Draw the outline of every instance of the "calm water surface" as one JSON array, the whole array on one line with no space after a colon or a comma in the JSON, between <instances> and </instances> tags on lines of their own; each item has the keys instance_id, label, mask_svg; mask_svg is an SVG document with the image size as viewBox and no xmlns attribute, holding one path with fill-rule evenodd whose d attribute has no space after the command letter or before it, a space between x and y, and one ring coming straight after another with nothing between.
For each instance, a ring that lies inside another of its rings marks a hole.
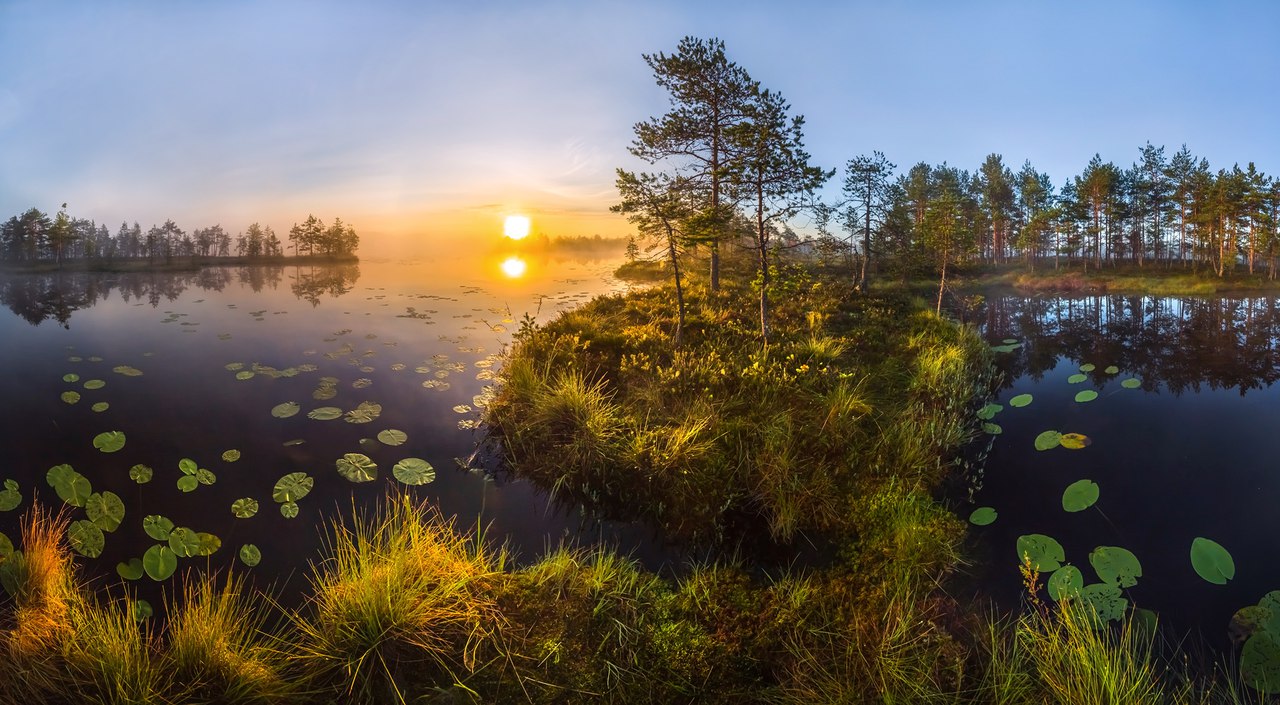
<instances>
[{"instance_id":1,"label":"calm water surface","mask_svg":"<svg viewBox=\"0 0 1280 705\"><path fill-rule=\"evenodd\" d=\"M1069 562L1083 570L1086 584L1098 581L1087 556L1098 545L1130 549L1142 563L1142 578L1126 594L1134 604L1157 611L1163 623L1181 632L1199 632L1211 643L1224 644L1231 614L1280 586L1280 438L1280 357L1280 305L1275 298L1164 298L1133 296L1046 297L990 296L981 315L980 325L992 344L1015 338L1022 347L998 355L1006 380L996 399L1006 407L993 419L1004 431L992 439L984 475L975 479L974 506L991 506L1000 513L994 525L974 528L985 560L976 568L987 590L1008 601L1016 600L1020 584L1015 546L1018 535L1040 532L1061 541ZM1232 553L1238 573L1226 586L1207 583L1193 569L1188 554L1195 537L1211 538ZM1100 485L1100 498L1094 507L1078 513L1065 513L1061 501L1065 487L1083 478ZM1093 443L1082 450L1034 450L1034 437L1048 429L1086 434ZM1031 405L1011 408L1007 400L1023 392L1034 395ZM1087 362L1096 366L1081 383L1067 381ZM1073 399L1084 388L1098 391L1098 399L1082 404ZM1121 381L1132 376L1142 382L1139 389L1122 388ZM1112 364L1120 369L1115 375L1104 372Z\"/></svg>"},{"instance_id":2,"label":"calm water surface","mask_svg":"<svg viewBox=\"0 0 1280 705\"><path fill-rule=\"evenodd\" d=\"M0 391L0 444L5 456L0 479L17 480L24 500L17 510L0 515L0 529L17 542L18 517L36 495L49 506L62 505L44 477L54 464L68 463L90 480L95 491L111 490L123 499L127 515L100 557L81 560L86 574L108 583L117 581L114 568L156 543L141 529L144 515L164 514L178 525L219 536L223 547L210 558L181 559L180 568L218 569L233 564L242 544L254 543L263 555L253 574L290 594L305 586L301 571L320 554L323 521L375 503L387 493L407 491L436 505L464 528L484 526L489 537L509 541L523 561L558 543L606 541L650 563L662 562L663 550L640 528L584 519L581 513L555 506L528 484L495 476L482 456L465 466L480 438L475 424L502 351L526 313L544 322L557 311L619 286L609 274L619 262L525 257L441 261L367 262L345 267L211 268L195 273L9 275L0 279ZM280 476L302 470L316 481L295 519L283 517L271 491ZM334 462L347 453L365 453L378 464L378 480L354 485L338 474ZM308 419L307 412L325 405L350 410L367 401L381 405L381 415L370 423ZM435 482L410 488L392 479L392 465L409 456L424 459L436 468ZM216 474L217 482L184 494L177 486L180 459L189 458ZM92 447L95 434L115 430L126 433L125 448L109 455ZM231 503L244 496L258 500L260 512L248 520L233 517ZM384 429L400 429L409 439L391 447L373 440ZM153 481L138 485L128 473L139 462L155 469ZM292 400L302 411L291 418L273 418L272 407ZM154 594L158 586L143 578L139 594ZM112 369L132 365L142 376L125 376ZM221 454L239 449L242 459L226 463ZM60 398L68 390L81 395L73 405ZM89 379L106 382L100 389L85 388ZM320 391L330 377L333 398ZM84 509L71 509L72 519L84 519ZM237 372L256 371L250 379L237 379Z\"/></svg>"}]
</instances>

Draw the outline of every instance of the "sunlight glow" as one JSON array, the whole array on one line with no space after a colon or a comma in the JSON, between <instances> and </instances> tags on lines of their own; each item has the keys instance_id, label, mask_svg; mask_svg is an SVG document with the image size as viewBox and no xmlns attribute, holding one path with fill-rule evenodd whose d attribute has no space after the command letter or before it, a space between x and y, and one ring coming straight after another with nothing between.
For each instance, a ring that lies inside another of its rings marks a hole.
<instances>
[{"instance_id":1,"label":"sunlight glow","mask_svg":"<svg viewBox=\"0 0 1280 705\"><path fill-rule=\"evenodd\" d=\"M514 240L519 240L528 236L530 229L530 220L527 216L519 215L511 215L506 217L504 224L504 236Z\"/></svg>"},{"instance_id":2,"label":"sunlight glow","mask_svg":"<svg viewBox=\"0 0 1280 705\"><path fill-rule=\"evenodd\" d=\"M525 274L527 267L526 261L516 256L511 256L504 260L500 265L504 275L510 278L520 278Z\"/></svg>"}]
</instances>

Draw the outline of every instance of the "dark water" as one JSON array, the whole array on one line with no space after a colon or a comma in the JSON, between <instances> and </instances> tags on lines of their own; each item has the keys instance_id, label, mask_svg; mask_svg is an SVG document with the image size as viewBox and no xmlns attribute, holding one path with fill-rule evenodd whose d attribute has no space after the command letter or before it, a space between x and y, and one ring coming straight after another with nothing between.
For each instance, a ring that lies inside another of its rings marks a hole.
<instances>
[{"instance_id":1,"label":"dark water","mask_svg":"<svg viewBox=\"0 0 1280 705\"><path fill-rule=\"evenodd\" d=\"M996 401L1006 406L994 419L1004 430L994 440L972 506L991 506L1000 513L994 525L974 529L986 558L977 569L989 591L1004 600L1016 600L1020 583L1015 545L1018 535L1041 532L1060 540L1071 563L1083 570L1086 584L1098 581L1087 556L1098 545L1121 546L1140 559L1144 575L1125 594L1136 605L1157 611L1163 624L1180 633L1198 633L1211 644L1225 646L1230 615L1280 586L1280 389L1273 384L1280 376L1280 302L1272 298L1164 298L1133 296L1050 297L990 296L981 315L984 335L995 344L1012 337L1024 344L1015 351L998 355L1006 379ZM1195 537L1211 538L1231 552L1238 572L1227 585L1213 585L1195 574L1188 555ZM1085 477L1100 485L1100 498L1094 508L1068 514L1060 504L1064 488ZM1036 451L1032 441L1047 429L1086 434L1093 443L1084 449ZM1086 362L1097 366L1082 384L1066 381ZM1010 408L1007 400L1025 392L1035 396L1029 407ZM1099 398L1086 404L1073 401L1077 391L1095 389ZM1123 389L1121 381L1132 376L1142 381L1140 389ZM1121 369L1117 375L1103 372L1111 364Z\"/></svg>"},{"instance_id":2,"label":"dark water","mask_svg":"<svg viewBox=\"0 0 1280 705\"><path fill-rule=\"evenodd\" d=\"M615 544L650 564L661 562L665 552L643 529L587 519L580 512L555 505L528 484L495 475L482 456L463 468L481 438L474 426L499 354L526 313L545 321L558 310L619 286L609 275L618 261L525 260L523 267L490 257L456 261L370 262L339 268L287 267L218 268L192 273L7 275L0 278L0 446L4 452L0 478L17 480L24 498L17 510L0 515L0 529L17 543L18 518L36 493L46 505L62 505L44 478L50 466L67 462L90 480L95 491L111 490L124 500L127 515L118 531L107 534L103 555L80 560L85 574L107 584L117 582L115 567L156 543L141 530L144 515L166 515L178 525L219 536L223 547L211 557L182 559L179 570L230 567L245 542L259 546L263 561L251 571L262 585L275 582L287 596L305 587L304 569L321 555L322 521L374 504L391 490L431 501L463 528L486 527L486 536L507 541L525 561L562 542ZM314 476L315 489L299 502L300 516L285 519L271 495L276 480L298 470ZM306 412L324 405L350 410L365 400L382 405L380 418L364 424L309 419ZM335 460L353 452L368 454L378 465L378 480L354 485L336 473ZM392 479L392 465L411 456L433 464L437 480L411 488ZM182 457L216 473L216 483L185 494L176 487ZM127 445L107 455L91 446L96 433L123 430ZM396 448L367 440L386 428L403 430L409 440ZM260 502L257 516L237 520L230 505L245 496ZM288 400L300 403L302 412L290 418L273 418L271 408ZM154 468L153 481L137 485L127 473L138 462ZM313 399L321 377L337 378L333 399ZM238 381L230 363L266 372ZM155 596L159 587L144 577L137 586L143 596ZM123 364L139 369L143 376L129 377L112 371ZM69 389L82 395L74 405L59 399ZM221 460L229 448L242 452L236 463ZM107 383L96 391L83 386L91 378ZM95 401L110 404L104 412L92 411ZM84 519L84 509L70 509L72 519ZM62 381L69 372L81 377L75 384ZM290 376L272 376L269 367Z\"/></svg>"}]
</instances>

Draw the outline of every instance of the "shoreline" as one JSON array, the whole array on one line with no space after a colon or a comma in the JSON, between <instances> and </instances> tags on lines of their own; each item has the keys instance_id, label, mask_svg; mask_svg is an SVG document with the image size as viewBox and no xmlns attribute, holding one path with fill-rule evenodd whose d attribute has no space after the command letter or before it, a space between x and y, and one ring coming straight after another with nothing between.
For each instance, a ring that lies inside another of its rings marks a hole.
<instances>
[{"instance_id":1,"label":"shoreline","mask_svg":"<svg viewBox=\"0 0 1280 705\"><path fill-rule=\"evenodd\" d=\"M70 260L58 263L44 261L36 262L0 262L0 273L11 274L50 273L68 272L72 273L87 272L118 273L196 271L206 267L249 266L267 265L271 266L357 264L360 259L354 255L331 256L327 255L305 255L299 256L245 257L241 256L222 257L216 256L173 257L167 260L154 262L144 259L124 259L120 260L88 259Z\"/></svg>"}]
</instances>

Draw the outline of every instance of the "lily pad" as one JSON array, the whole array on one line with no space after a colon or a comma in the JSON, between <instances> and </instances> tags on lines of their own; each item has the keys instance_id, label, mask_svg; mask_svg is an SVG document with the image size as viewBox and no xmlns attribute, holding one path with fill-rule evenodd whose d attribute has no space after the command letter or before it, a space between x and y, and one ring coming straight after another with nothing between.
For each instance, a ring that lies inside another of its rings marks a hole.
<instances>
[{"instance_id":1,"label":"lily pad","mask_svg":"<svg viewBox=\"0 0 1280 705\"><path fill-rule=\"evenodd\" d=\"M1137 579L1142 576L1141 564L1133 553L1124 548L1112 546L1099 546L1090 553L1089 560L1102 582L1122 588L1129 588L1137 584Z\"/></svg>"},{"instance_id":2,"label":"lily pad","mask_svg":"<svg viewBox=\"0 0 1280 705\"><path fill-rule=\"evenodd\" d=\"M141 622L154 616L154 609L148 600L139 598L133 602L134 617L136 621Z\"/></svg>"},{"instance_id":3,"label":"lily pad","mask_svg":"<svg viewBox=\"0 0 1280 705\"><path fill-rule=\"evenodd\" d=\"M236 449L230 449L223 452L221 456L222 460L229 463L238 461L241 457L241 452Z\"/></svg>"},{"instance_id":4,"label":"lily pad","mask_svg":"<svg viewBox=\"0 0 1280 705\"><path fill-rule=\"evenodd\" d=\"M77 520L70 524L67 531L68 542L73 550L80 554L90 558L96 558L101 554L105 544L105 538L102 530L91 521L85 520Z\"/></svg>"},{"instance_id":5,"label":"lily pad","mask_svg":"<svg viewBox=\"0 0 1280 705\"><path fill-rule=\"evenodd\" d=\"M1119 370L1117 366L1112 365L1105 368L1104 371L1105 374L1112 375L1118 374Z\"/></svg>"},{"instance_id":6,"label":"lily pad","mask_svg":"<svg viewBox=\"0 0 1280 705\"><path fill-rule=\"evenodd\" d=\"M47 483L54 488L60 499L73 506L82 507L93 492L91 484L88 479L75 471L70 465L63 464L51 467L46 476Z\"/></svg>"},{"instance_id":7,"label":"lily pad","mask_svg":"<svg viewBox=\"0 0 1280 705\"><path fill-rule=\"evenodd\" d=\"M62 401L68 404L75 404L80 400L81 396L77 391L66 391L61 393L60 397Z\"/></svg>"},{"instance_id":8,"label":"lily pad","mask_svg":"<svg viewBox=\"0 0 1280 705\"><path fill-rule=\"evenodd\" d=\"M1092 439L1082 434L1076 433L1067 433L1061 435L1060 443L1062 447L1073 450L1083 449L1092 443Z\"/></svg>"},{"instance_id":9,"label":"lily pad","mask_svg":"<svg viewBox=\"0 0 1280 705\"><path fill-rule=\"evenodd\" d=\"M342 410L336 407L326 406L317 408L308 413L308 418L316 420L333 420L338 418L343 414Z\"/></svg>"},{"instance_id":10,"label":"lily pad","mask_svg":"<svg viewBox=\"0 0 1280 705\"><path fill-rule=\"evenodd\" d=\"M248 380L254 377L256 373L250 370L243 370L236 372L235 379L242 381Z\"/></svg>"},{"instance_id":11,"label":"lily pad","mask_svg":"<svg viewBox=\"0 0 1280 705\"><path fill-rule=\"evenodd\" d=\"M1100 492L1099 486L1091 480L1083 479L1068 485L1062 496L1062 505L1064 510L1068 512L1078 512L1093 506L1099 498Z\"/></svg>"},{"instance_id":12,"label":"lily pad","mask_svg":"<svg viewBox=\"0 0 1280 705\"><path fill-rule=\"evenodd\" d=\"M105 412L109 407L109 403L101 401L94 403L91 407L91 411L98 413Z\"/></svg>"},{"instance_id":13,"label":"lily pad","mask_svg":"<svg viewBox=\"0 0 1280 705\"><path fill-rule=\"evenodd\" d=\"M972 524L978 526L986 526L991 524L997 519L998 513L994 508L985 506L976 508L970 515L968 520Z\"/></svg>"},{"instance_id":14,"label":"lily pad","mask_svg":"<svg viewBox=\"0 0 1280 705\"><path fill-rule=\"evenodd\" d=\"M299 413L301 406L296 402L291 401L279 404L272 408L271 413L273 417L280 418L289 418Z\"/></svg>"},{"instance_id":15,"label":"lily pad","mask_svg":"<svg viewBox=\"0 0 1280 705\"><path fill-rule=\"evenodd\" d=\"M1243 641L1253 634L1260 630L1268 629L1276 616L1271 608L1260 605L1251 605L1240 609L1232 617L1228 629L1233 641Z\"/></svg>"},{"instance_id":16,"label":"lily pad","mask_svg":"<svg viewBox=\"0 0 1280 705\"><path fill-rule=\"evenodd\" d=\"M5 479L3 485L4 489L0 491L0 511L11 511L21 504L22 496L20 492L18 483L14 480L10 479Z\"/></svg>"},{"instance_id":17,"label":"lily pad","mask_svg":"<svg viewBox=\"0 0 1280 705\"><path fill-rule=\"evenodd\" d=\"M139 580L144 574L143 561L139 558L133 558L126 562L117 563L116 570L117 574L122 578L128 580Z\"/></svg>"},{"instance_id":18,"label":"lily pad","mask_svg":"<svg viewBox=\"0 0 1280 705\"><path fill-rule=\"evenodd\" d=\"M1008 402L1011 407L1019 408L1028 406L1033 400L1033 395L1023 393L1025 394L1020 394L1013 397Z\"/></svg>"},{"instance_id":19,"label":"lily pad","mask_svg":"<svg viewBox=\"0 0 1280 705\"><path fill-rule=\"evenodd\" d=\"M272 499L279 503L295 502L307 496L314 486L314 479L305 472L294 472L285 475L276 482L272 492Z\"/></svg>"},{"instance_id":20,"label":"lily pad","mask_svg":"<svg viewBox=\"0 0 1280 705\"><path fill-rule=\"evenodd\" d=\"M185 475L195 475L199 468L198 464L193 460L189 458L181 458L178 464L179 470Z\"/></svg>"},{"instance_id":21,"label":"lily pad","mask_svg":"<svg viewBox=\"0 0 1280 705\"><path fill-rule=\"evenodd\" d=\"M1018 342L1018 340L1016 339L1010 338L1006 338L1001 341L1004 344L1013 344Z\"/></svg>"},{"instance_id":22,"label":"lily pad","mask_svg":"<svg viewBox=\"0 0 1280 705\"><path fill-rule=\"evenodd\" d=\"M1068 377L1067 382L1070 384L1078 384L1083 382L1088 379L1086 375L1079 373L1075 373Z\"/></svg>"},{"instance_id":23,"label":"lily pad","mask_svg":"<svg viewBox=\"0 0 1280 705\"><path fill-rule=\"evenodd\" d=\"M114 532L120 525L125 515L125 506L120 497L108 490L101 493L93 493L87 498L85 506L86 513L90 521L102 530L108 532Z\"/></svg>"},{"instance_id":24,"label":"lily pad","mask_svg":"<svg viewBox=\"0 0 1280 705\"><path fill-rule=\"evenodd\" d=\"M1139 379L1130 377L1126 379L1121 382L1121 387L1128 389L1135 389L1141 387L1141 382Z\"/></svg>"},{"instance_id":25,"label":"lily pad","mask_svg":"<svg viewBox=\"0 0 1280 705\"><path fill-rule=\"evenodd\" d=\"M1075 395L1074 400L1079 403L1084 403L1092 401L1098 397L1098 393L1094 390L1082 390Z\"/></svg>"},{"instance_id":26,"label":"lily pad","mask_svg":"<svg viewBox=\"0 0 1280 705\"><path fill-rule=\"evenodd\" d=\"M1001 426L997 424L989 422L985 422L982 426L984 432L991 435L1001 435L1003 431Z\"/></svg>"},{"instance_id":27,"label":"lily pad","mask_svg":"<svg viewBox=\"0 0 1280 705\"><path fill-rule=\"evenodd\" d=\"M221 548L221 541L219 537L213 534L205 532L197 532L198 546L194 555L199 556L207 556L211 555Z\"/></svg>"},{"instance_id":28,"label":"lily pad","mask_svg":"<svg viewBox=\"0 0 1280 705\"><path fill-rule=\"evenodd\" d=\"M346 413L344 418L349 423L367 423L371 422L379 417L382 411L382 405L375 403L366 401L360 403L357 407Z\"/></svg>"},{"instance_id":29,"label":"lily pad","mask_svg":"<svg viewBox=\"0 0 1280 705\"><path fill-rule=\"evenodd\" d=\"M175 527L172 521L165 517L160 515L149 515L144 518L142 523L145 533L152 538L158 541L167 541L172 531Z\"/></svg>"},{"instance_id":30,"label":"lily pad","mask_svg":"<svg viewBox=\"0 0 1280 705\"><path fill-rule=\"evenodd\" d=\"M246 497L235 500L232 504L231 508L233 515L239 518L251 518L259 511L259 505L256 499Z\"/></svg>"},{"instance_id":31,"label":"lily pad","mask_svg":"<svg viewBox=\"0 0 1280 705\"><path fill-rule=\"evenodd\" d=\"M1002 353L1007 353L1012 352L1021 346L1020 342L1019 343L1006 344L991 346L989 347L993 352Z\"/></svg>"},{"instance_id":32,"label":"lily pad","mask_svg":"<svg viewBox=\"0 0 1280 705\"><path fill-rule=\"evenodd\" d=\"M1232 557L1228 551L1219 544L1207 538L1198 537L1193 540L1190 552L1192 566L1196 573L1205 580L1215 584L1224 585L1235 576L1235 565Z\"/></svg>"},{"instance_id":33,"label":"lily pad","mask_svg":"<svg viewBox=\"0 0 1280 705\"><path fill-rule=\"evenodd\" d=\"M1080 597L1088 609L1090 616L1094 619L1093 626L1098 629L1108 621L1117 621L1122 618L1128 605L1128 600L1123 596L1120 587L1110 584L1100 583L1086 586L1082 589Z\"/></svg>"},{"instance_id":34,"label":"lily pad","mask_svg":"<svg viewBox=\"0 0 1280 705\"><path fill-rule=\"evenodd\" d=\"M239 558L246 566L251 567L258 565L261 559L261 553L257 546L253 544L244 544L239 551Z\"/></svg>"},{"instance_id":35,"label":"lily pad","mask_svg":"<svg viewBox=\"0 0 1280 705\"><path fill-rule=\"evenodd\" d=\"M1267 631L1260 631L1249 638L1242 651L1240 658L1240 673L1242 681L1254 689L1266 694L1280 693L1280 636Z\"/></svg>"},{"instance_id":36,"label":"lily pad","mask_svg":"<svg viewBox=\"0 0 1280 705\"><path fill-rule=\"evenodd\" d=\"M1051 537L1041 534L1030 534L1020 536L1017 540L1017 556L1020 563L1029 562L1031 568L1041 573L1049 573L1057 570L1065 559L1065 553L1060 543Z\"/></svg>"},{"instance_id":37,"label":"lily pad","mask_svg":"<svg viewBox=\"0 0 1280 705\"><path fill-rule=\"evenodd\" d=\"M153 474L153 469L144 464L136 464L129 469L129 477L138 484L144 484L151 481Z\"/></svg>"},{"instance_id":38,"label":"lily pad","mask_svg":"<svg viewBox=\"0 0 1280 705\"><path fill-rule=\"evenodd\" d=\"M426 460L411 457L403 459L393 466L392 473L397 480L409 485L421 485L431 483L435 478L435 470Z\"/></svg>"},{"instance_id":39,"label":"lily pad","mask_svg":"<svg viewBox=\"0 0 1280 705\"><path fill-rule=\"evenodd\" d=\"M1074 566L1064 565L1052 573L1046 583L1048 594L1055 602L1079 596L1084 584L1082 572Z\"/></svg>"},{"instance_id":40,"label":"lily pad","mask_svg":"<svg viewBox=\"0 0 1280 705\"><path fill-rule=\"evenodd\" d=\"M1003 410L1003 406L995 403L988 403L977 412L977 417L981 420L990 420L998 413ZM454 411L460 413L466 413L470 411L470 408L463 405L454 406ZM460 407L463 410L459 411Z\"/></svg>"},{"instance_id":41,"label":"lily pad","mask_svg":"<svg viewBox=\"0 0 1280 705\"><path fill-rule=\"evenodd\" d=\"M336 461L337 471L345 478L352 482L365 482L375 480L378 474L376 465L368 456L358 453L348 453Z\"/></svg>"},{"instance_id":42,"label":"lily pad","mask_svg":"<svg viewBox=\"0 0 1280 705\"><path fill-rule=\"evenodd\" d=\"M297 518L299 511L299 505L295 502L286 502L280 505L279 510L282 516L286 518Z\"/></svg>"},{"instance_id":43,"label":"lily pad","mask_svg":"<svg viewBox=\"0 0 1280 705\"><path fill-rule=\"evenodd\" d=\"M407 439L407 433L396 429L388 429L382 431L377 434L377 440L388 446L398 446L403 444Z\"/></svg>"},{"instance_id":44,"label":"lily pad","mask_svg":"<svg viewBox=\"0 0 1280 705\"><path fill-rule=\"evenodd\" d=\"M105 381L98 379L92 379L84 382L83 388L87 390L95 390L103 388L105 385Z\"/></svg>"},{"instance_id":45,"label":"lily pad","mask_svg":"<svg viewBox=\"0 0 1280 705\"><path fill-rule=\"evenodd\" d=\"M1045 451L1056 447L1061 444L1062 434L1055 430L1047 430L1039 434L1034 441L1035 448L1039 451Z\"/></svg>"},{"instance_id":46,"label":"lily pad","mask_svg":"<svg viewBox=\"0 0 1280 705\"><path fill-rule=\"evenodd\" d=\"M177 557L189 557L197 555L200 548L200 539L196 531L186 527L177 527L170 532L168 543L170 549Z\"/></svg>"},{"instance_id":47,"label":"lily pad","mask_svg":"<svg viewBox=\"0 0 1280 705\"><path fill-rule=\"evenodd\" d=\"M142 376L144 372L128 365L121 365L113 368L113 372L120 374L124 376L133 377Z\"/></svg>"},{"instance_id":48,"label":"lily pad","mask_svg":"<svg viewBox=\"0 0 1280 705\"><path fill-rule=\"evenodd\" d=\"M210 470L203 468L199 468L194 476L198 483L206 486L216 484L216 475Z\"/></svg>"},{"instance_id":49,"label":"lily pad","mask_svg":"<svg viewBox=\"0 0 1280 705\"><path fill-rule=\"evenodd\" d=\"M154 580L162 581L173 575L177 567L177 557L169 547L156 544L147 549L142 558L143 567L146 574Z\"/></svg>"},{"instance_id":50,"label":"lily pad","mask_svg":"<svg viewBox=\"0 0 1280 705\"><path fill-rule=\"evenodd\" d=\"M198 488L199 482L195 476L191 475L184 475L177 480L176 485L178 489L185 493L191 492Z\"/></svg>"},{"instance_id":51,"label":"lily pad","mask_svg":"<svg viewBox=\"0 0 1280 705\"><path fill-rule=\"evenodd\" d=\"M74 383L80 380L80 375L73 373L66 373L62 378L63 381L69 383Z\"/></svg>"},{"instance_id":52,"label":"lily pad","mask_svg":"<svg viewBox=\"0 0 1280 705\"><path fill-rule=\"evenodd\" d=\"M1097 367L1091 363L1086 363L1079 367L1080 371L1085 373L1094 371Z\"/></svg>"}]
</instances>

